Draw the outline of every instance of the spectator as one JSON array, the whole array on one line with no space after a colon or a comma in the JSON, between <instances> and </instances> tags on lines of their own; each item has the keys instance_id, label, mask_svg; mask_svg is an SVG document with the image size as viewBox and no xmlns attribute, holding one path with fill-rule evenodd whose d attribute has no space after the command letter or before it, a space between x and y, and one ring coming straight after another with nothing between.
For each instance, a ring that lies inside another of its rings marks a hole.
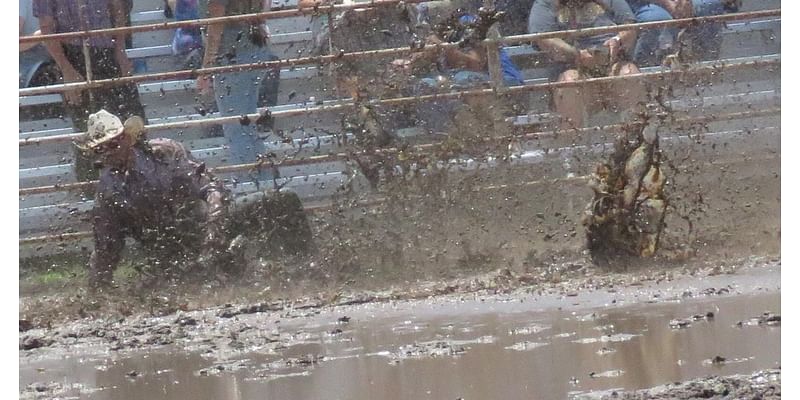
<instances>
[{"instance_id":1,"label":"spectator","mask_svg":"<svg viewBox=\"0 0 800 400\"><path fill-rule=\"evenodd\" d=\"M409 59L393 61L394 65L407 69L414 64L423 63L436 64L439 70L438 74L421 79L415 91L420 94L431 93L444 86L450 89L465 89L486 84L490 81L488 70L488 61L484 46L468 46L464 48L452 47L443 50L441 54L430 52L416 53ZM429 130L436 132L447 131L448 118L454 117L456 109L461 105L461 101L451 100L444 100L429 104L421 104L417 112L421 123ZM522 75L505 50L501 48L499 54L500 63L503 75L503 80L506 85L520 85L524 83ZM458 17L458 22L464 27L478 22L478 18L472 14L466 14ZM443 43L443 39L434 34L425 39L428 46ZM447 38L451 43L461 41L464 30L457 27L454 36ZM424 10L424 5L419 6Z\"/></svg>"},{"instance_id":2,"label":"spectator","mask_svg":"<svg viewBox=\"0 0 800 400\"><path fill-rule=\"evenodd\" d=\"M587 78L636 74L640 69L626 58L633 50L636 40L636 30L627 30L614 33L571 39L546 39L537 41L538 47L558 63L555 72L559 82L574 81ZM635 18L626 0L536 0L531 9L528 27L529 33L536 33L617 25L635 22ZM614 85L595 85L555 89L553 95L556 112L560 114L562 128L580 128L584 126L586 106L621 107L632 107L631 102L638 100L639 91L636 84L622 83Z\"/></svg>"},{"instance_id":3,"label":"spectator","mask_svg":"<svg viewBox=\"0 0 800 400\"><path fill-rule=\"evenodd\" d=\"M268 44L269 38L265 25L245 22L232 22L234 23L209 25L202 64L204 68L215 66L232 65L274 60L279 59L270 52ZM254 70L216 75L212 77L207 75L199 77L197 83L201 95L206 96L213 91L217 106L222 116L238 116L256 112L260 85L271 84L270 93L277 97L280 68L272 68L268 78L264 80L264 70ZM265 152L264 142L257 136L255 124L234 122L223 125L223 132L229 143L232 162L236 164L256 162L259 155ZM209 0L208 5L207 17L217 17L257 13L270 8L269 0ZM265 172L257 175L244 176L258 185L260 180L271 178Z\"/></svg>"},{"instance_id":4,"label":"spectator","mask_svg":"<svg viewBox=\"0 0 800 400\"><path fill-rule=\"evenodd\" d=\"M59 33L126 26L128 23L130 2L122 0L33 0L33 15L38 17L43 34ZM88 117L90 113L100 109L106 109L126 118L135 115L144 117L144 109L139 98L137 84L128 84L65 92L64 97L67 113L73 121L74 128L78 131L86 131ZM125 52L127 34L120 34L113 36L95 36L88 39L92 75L95 80L114 78L131 75L133 67ZM77 38L60 43L52 41L45 42L45 46L61 72L64 82L77 82L85 80L86 67L83 51L83 38ZM88 155L75 148L75 167L78 180L90 180L98 176Z\"/></svg>"},{"instance_id":5,"label":"spectator","mask_svg":"<svg viewBox=\"0 0 800 400\"><path fill-rule=\"evenodd\" d=\"M629 2L638 22L650 22L684 18L720 15L727 13L738 12L740 5L740 0L630 0ZM661 64L665 55L672 52L672 48L677 35L681 28L677 27L644 30L640 35L636 46L634 59L638 65L649 66ZM718 59L722 38L721 33L722 23L704 23L690 26L686 28L687 40L693 45L703 58L710 59Z\"/></svg>"},{"instance_id":6,"label":"spectator","mask_svg":"<svg viewBox=\"0 0 800 400\"><path fill-rule=\"evenodd\" d=\"M488 70L488 61L483 45L461 49L452 47L445 49L437 61L442 67L442 71L452 83L454 88L465 88L490 81ZM505 50L501 48L499 52L499 56L504 82L508 85L523 85L523 78L521 73ZM477 22L477 17L471 13L459 17L459 23L465 26ZM440 79L436 77L422 78L422 85L433 88L439 86ZM428 45L435 45L445 42L436 35L430 35L426 41ZM424 58L437 57L437 53L415 53L416 58ZM462 39L459 35L449 38L450 42L456 42ZM400 65L407 64L403 61L398 61ZM463 30L458 31L463 35ZM412 62L417 60L408 60Z\"/></svg>"},{"instance_id":7,"label":"spectator","mask_svg":"<svg viewBox=\"0 0 800 400\"><path fill-rule=\"evenodd\" d=\"M30 42L28 43L21 43L19 47L19 87L22 88L32 86L38 86L53 82L52 78L45 75L52 75L54 71L46 67L53 63L45 47L40 42ZM33 36L41 34L38 21L33 15L32 4L32 0L19 0L19 36Z\"/></svg>"}]
</instances>

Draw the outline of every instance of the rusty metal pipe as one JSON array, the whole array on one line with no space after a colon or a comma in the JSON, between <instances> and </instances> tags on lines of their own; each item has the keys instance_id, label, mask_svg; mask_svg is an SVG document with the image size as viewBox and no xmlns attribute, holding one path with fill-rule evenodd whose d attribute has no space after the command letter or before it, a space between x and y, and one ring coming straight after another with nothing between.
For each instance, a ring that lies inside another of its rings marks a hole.
<instances>
[{"instance_id":1,"label":"rusty metal pipe","mask_svg":"<svg viewBox=\"0 0 800 400\"><path fill-rule=\"evenodd\" d=\"M504 94L532 92L549 90L559 88L633 80L643 80L708 73L716 73L726 70L776 66L780 66L782 60L753 61L733 64L720 64L688 68L684 70L676 70L649 72L620 76L614 76L584 79L566 82L551 82L527 85L522 85L505 88ZM486 88L426 95L402 97L378 100L374 103L385 105L395 105L433 100L492 95L496 93L494 89ZM208 118L195 120L146 125L146 131L193 128L224 123L237 123L241 120L241 116L230 116L226 117ZM340 104L271 112L271 117L289 117L321 112L339 111L354 106L353 101ZM19 146L25 146L68 142L81 138L85 133L78 133L36 138L19 139ZM264 108L255 113L245 115L252 121L256 120L269 108Z\"/></svg>"},{"instance_id":2,"label":"rusty metal pipe","mask_svg":"<svg viewBox=\"0 0 800 400\"><path fill-rule=\"evenodd\" d=\"M59 93L70 90L102 87L110 85L120 85L150 81L159 81L175 79L194 79L202 75L207 75L273 68L284 66L292 66L312 64L326 64L344 60L374 57L398 56L413 52L410 47L365 51L310 57L304 57L292 59L186 70L149 74L101 80L90 82L79 82L19 89L19 96ZM685 26L701 22L722 22L742 19L780 16L781 9L772 10L738 13L707 17L700 17L604 27L550 32L506 37L496 40L501 44L515 44L530 43L543 39L586 36L616 32L622 30ZM433 46L428 46L418 51L431 52L459 45L455 43L444 43Z\"/></svg>"},{"instance_id":3,"label":"rusty metal pipe","mask_svg":"<svg viewBox=\"0 0 800 400\"><path fill-rule=\"evenodd\" d=\"M123 27L89 30L78 32L69 32L30 36L19 36L19 44L50 41L61 41L69 39L125 34L192 27L199 27L216 24L222 24L234 22L262 22L266 20L308 15L316 15L333 12L340 12L355 9L364 9L397 5L401 3L422 3L434 0L375 0L363 3L345 4L295 9L280 10L238 15L160 23Z\"/></svg>"},{"instance_id":4,"label":"rusty metal pipe","mask_svg":"<svg viewBox=\"0 0 800 400\"><path fill-rule=\"evenodd\" d=\"M500 142L512 139L528 139L545 136L562 135L602 132L617 132L624 126L623 123L603 126L582 128L533 132L520 135L509 135L487 139L486 142L495 141ZM776 115L780 115L781 108L774 108L764 110L728 113L716 115L706 115L699 117L677 118L674 123L683 124L690 124L717 121L722 121L743 118L753 118ZM19 196L52 193L64 191L83 191L93 188L97 181L75 183L19 189ZM289 159L273 164L277 167L296 165L303 165L341 160L354 156L367 154L363 152L353 153L354 154L342 153L316 156L300 159ZM248 163L219 167L209 169L213 173L221 173L251 170L257 167L259 163ZM425 150L434 148L441 144L435 143L414 146L413 150ZM396 148L378 149L375 153L382 154L397 154L400 150Z\"/></svg>"}]
</instances>

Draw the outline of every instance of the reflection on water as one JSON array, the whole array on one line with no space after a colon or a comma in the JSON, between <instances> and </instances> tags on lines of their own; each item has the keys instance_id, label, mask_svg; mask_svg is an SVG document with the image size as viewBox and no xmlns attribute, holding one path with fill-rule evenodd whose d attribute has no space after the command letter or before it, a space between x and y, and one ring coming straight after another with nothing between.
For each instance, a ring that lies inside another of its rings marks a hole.
<instances>
[{"instance_id":1,"label":"reflection on water","mask_svg":"<svg viewBox=\"0 0 800 400\"><path fill-rule=\"evenodd\" d=\"M226 360L209 360L199 354L160 352L111 360L74 358L21 365L20 384L54 381L68 385L76 383L103 390L71 394L90 399L380 399L489 399L567 398L570 394L610 388L643 388L702 376L738 374L780 365L780 327L752 326L735 327L735 323L768 311L780 313L780 294L597 310L593 313L497 313L423 320L385 319L359 324L356 319L348 323L314 327L306 343L270 353L239 353ZM670 321L704 314L713 312L713 318L699 318L682 328L670 328ZM707 362L720 356L729 362Z\"/></svg>"}]
</instances>

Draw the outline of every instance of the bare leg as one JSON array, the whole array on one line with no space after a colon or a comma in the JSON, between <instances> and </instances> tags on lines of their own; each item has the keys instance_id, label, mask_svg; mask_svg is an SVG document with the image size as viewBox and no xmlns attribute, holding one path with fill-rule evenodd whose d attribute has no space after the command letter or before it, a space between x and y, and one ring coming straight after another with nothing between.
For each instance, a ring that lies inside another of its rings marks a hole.
<instances>
[{"instance_id":1,"label":"bare leg","mask_svg":"<svg viewBox=\"0 0 800 400\"><path fill-rule=\"evenodd\" d=\"M584 99L587 94L587 87L571 87L555 89L553 94L555 109L561 118L561 129L582 128L584 124L585 103ZM573 82L582 78L577 70L571 69L560 74L557 82Z\"/></svg>"},{"instance_id":2,"label":"bare leg","mask_svg":"<svg viewBox=\"0 0 800 400\"><path fill-rule=\"evenodd\" d=\"M613 83L613 88L610 92L613 96L611 104L615 104L620 112L626 111L632 109L640 103L645 101L646 90L642 82L632 81L619 82ZM615 76L624 76L641 73L639 69L635 64L628 62L623 62L611 68Z\"/></svg>"}]
</instances>

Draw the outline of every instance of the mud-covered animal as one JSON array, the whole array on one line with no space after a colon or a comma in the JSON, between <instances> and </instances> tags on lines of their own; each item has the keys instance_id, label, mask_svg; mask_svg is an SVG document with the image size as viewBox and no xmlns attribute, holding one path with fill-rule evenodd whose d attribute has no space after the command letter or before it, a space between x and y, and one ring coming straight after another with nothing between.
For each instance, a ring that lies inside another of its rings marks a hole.
<instances>
[{"instance_id":1,"label":"mud-covered animal","mask_svg":"<svg viewBox=\"0 0 800 400\"><path fill-rule=\"evenodd\" d=\"M244 246L245 241L257 243L260 250L266 251L266 255L294 255L308 253L312 248L312 231L305 211L299 198L296 193L285 191L274 191L270 192L258 192L235 199L230 207L229 217L225 225L226 235L229 239L229 252Z\"/></svg>"},{"instance_id":2,"label":"mud-covered animal","mask_svg":"<svg viewBox=\"0 0 800 400\"><path fill-rule=\"evenodd\" d=\"M606 162L598 163L589 180L589 186L593 192L593 198L584 212L582 223L586 230L587 247L594 262L605 262L617 256L651 257L655 255L663 229L667 203L664 193L665 177L660 164L660 155L657 130L661 124L643 114L639 119L628 125L616 142L614 150Z\"/></svg>"}]
</instances>

